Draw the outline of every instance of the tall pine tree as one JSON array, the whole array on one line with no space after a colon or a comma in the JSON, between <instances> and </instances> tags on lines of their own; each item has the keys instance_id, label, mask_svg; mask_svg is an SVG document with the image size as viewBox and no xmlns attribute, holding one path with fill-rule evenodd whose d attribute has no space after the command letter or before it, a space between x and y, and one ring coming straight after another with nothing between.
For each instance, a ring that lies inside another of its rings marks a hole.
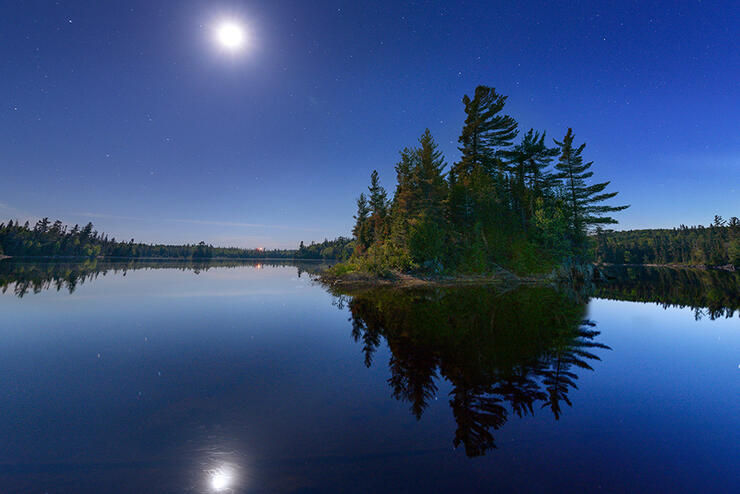
<instances>
[{"instance_id":1,"label":"tall pine tree","mask_svg":"<svg viewBox=\"0 0 740 494\"><path fill-rule=\"evenodd\" d=\"M371 235L369 233L369 219L370 209L365 194L362 192L357 200L357 212L354 217L356 222L352 232L357 241L355 249L358 253L364 252L372 241Z\"/></svg>"},{"instance_id":2,"label":"tall pine tree","mask_svg":"<svg viewBox=\"0 0 740 494\"><path fill-rule=\"evenodd\" d=\"M522 226L526 229L528 220L533 214L536 200L553 191L559 183L559 179L547 170L559 150L557 147L549 148L545 145L545 131L541 134L531 129L524 136L521 142L508 151L504 152L511 177L510 184L512 204L520 219Z\"/></svg>"},{"instance_id":3,"label":"tall pine tree","mask_svg":"<svg viewBox=\"0 0 740 494\"><path fill-rule=\"evenodd\" d=\"M610 182L597 183L592 185L587 185L585 181L593 176L593 172L589 170L594 162L583 163L582 153L586 145L582 144L578 147L573 146L574 134L570 127L561 142L554 141L560 148L560 157L556 167L559 173L557 177L564 181L564 194L563 198L568 208L571 239L574 245L581 247L585 244L585 236L590 228L598 225L618 223L615 219L605 214L623 210L630 206L610 206L602 203L616 196L618 192L607 193L603 192Z\"/></svg>"},{"instance_id":4,"label":"tall pine tree","mask_svg":"<svg viewBox=\"0 0 740 494\"><path fill-rule=\"evenodd\" d=\"M466 94L462 100L465 106L466 120L459 139L461 156L460 161L454 165L450 171L449 178L450 183L449 214L451 222L458 226L458 236L469 241L471 236L486 242L482 227L483 224L497 221L502 206L508 207L504 183L505 165L502 159L504 150L510 147L518 132L516 121L509 115L501 114L507 98L497 93L495 89L487 86L477 86L472 99Z\"/></svg>"},{"instance_id":5,"label":"tall pine tree","mask_svg":"<svg viewBox=\"0 0 740 494\"><path fill-rule=\"evenodd\" d=\"M369 192L369 204L371 211L371 217L373 228L373 241L382 241L386 237L387 229L387 222L388 202L386 190L379 184L379 176L377 170L373 170L371 174L371 183L368 188Z\"/></svg>"}]
</instances>

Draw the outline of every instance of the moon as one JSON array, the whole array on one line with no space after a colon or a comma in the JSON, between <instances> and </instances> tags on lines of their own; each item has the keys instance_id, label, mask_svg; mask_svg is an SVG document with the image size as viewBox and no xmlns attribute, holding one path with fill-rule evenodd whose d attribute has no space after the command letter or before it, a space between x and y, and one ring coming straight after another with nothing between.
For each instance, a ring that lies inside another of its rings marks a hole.
<instances>
[{"instance_id":1,"label":"moon","mask_svg":"<svg viewBox=\"0 0 740 494\"><path fill-rule=\"evenodd\" d=\"M221 21L216 27L215 32L216 41L219 46L228 51L235 52L241 50L246 43L246 31L243 25L236 21L232 20Z\"/></svg>"}]
</instances>

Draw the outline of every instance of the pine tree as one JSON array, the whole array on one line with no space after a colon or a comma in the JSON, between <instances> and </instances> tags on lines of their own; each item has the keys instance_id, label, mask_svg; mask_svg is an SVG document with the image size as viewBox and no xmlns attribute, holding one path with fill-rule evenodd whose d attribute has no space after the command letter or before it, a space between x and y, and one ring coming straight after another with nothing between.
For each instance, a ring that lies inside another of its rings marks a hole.
<instances>
[{"instance_id":1,"label":"pine tree","mask_svg":"<svg viewBox=\"0 0 740 494\"><path fill-rule=\"evenodd\" d=\"M486 243L483 224L499 223L502 206L509 207L504 184L505 178L505 166L502 159L503 153L517 135L517 123L511 116L500 114L506 102L506 97L498 94L493 87L478 86L472 99L467 95L462 99L465 106L466 120L459 139L461 158L452 168L449 175L449 221L457 227L458 238L463 239L463 245L471 243L473 237Z\"/></svg>"},{"instance_id":2,"label":"pine tree","mask_svg":"<svg viewBox=\"0 0 740 494\"><path fill-rule=\"evenodd\" d=\"M368 188L369 192L369 205L372 213L371 217L373 226L373 241L383 240L386 235L386 220L388 205L387 194L385 190L379 183L379 176L377 170L373 170L371 177L371 184Z\"/></svg>"},{"instance_id":3,"label":"pine tree","mask_svg":"<svg viewBox=\"0 0 740 494\"><path fill-rule=\"evenodd\" d=\"M410 148L405 148L400 153L400 161L396 164L395 168L397 176L397 183L392 206L394 216L401 218L408 219L412 214L415 209L419 199L418 192L415 182L415 178L418 161L418 154L416 149Z\"/></svg>"},{"instance_id":4,"label":"pine tree","mask_svg":"<svg viewBox=\"0 0 740 494\"><path fill-rule=\"evenodd\" d=\"M446 166L444 158L429 130L427 128L419 140L420 146L417 151L418 159L415 176L415 181L419 191L418 195L420 199L419 212L424 215L437 221L442 218L444 205L443 203L447 194L447 188L443 171Z\"/></svg>"},{"instance_id":5,"label":"pine tree","mask_svg":"<svg viewBox=\"0 0 740 494\"><path fill-rule=\"evenodd\" d=\"M603 191L611 182L598 183L591 185L587 185L585 180L593 176L593 171L588 171L594 162L583 163L582 153L585 147L585 143L576 148L573 147L574 132L569 128L562 142L554 141L560 148L560 158L555 168L560 172L558 177L564 181L564 199L567 205L570 216L569 220L570 224L571 239L576 246L583 246L585 239L585 235L592 226L618 223L615 219L603 214L623 210L630 206L608 206L601 203L616 196L619 192L604 193Z\"/></svg>"},{"instance_id":6,"label":"pine tree","mask_svg":"<svg viewBox=\"0 0 740 494\"><path fill-rule=\"evenodd\" d=\"M510 116L498 114L503 110L507 97L496 93L496 89L485 86L478 86L472 99L466 94L462 100L465 106L466 120L459 141L462 155L459 163L454 166L452 171L458 179L463 179L481 168L489 174L501 169L500 151L511 146L513 140L518 134L516 121Z\"/></svg>"},{"instance_id":7,"label":"pine tree","mask_svg":"<svg viewBox=\"0 0 740 494\"><path fill-rule=\"evenodd\" d=\"M364 251L371 244L371 239L368 233L368 222L370 211L365 194L362 192L357 200L357 213L354 217L356 222L352 232L357 241L356 245L356 249L360 252Z\"/></svg>"},{"instance_id":8,"label":"pine tree","mask_svg":"<svg viewBox=\"0 0 740 494\"><path fill-rule=\"evenodd\" d=\"M525 227L528 220L533 215L535 201L539 198L552 193L559 182L556 176L546 171L553 159L559 152L558 148L548 148L545 144L545 131L541 134L531 129L524 136L521 142L510 151L506 151L502 154L507 158L508 169L511 174L511 187L513 206L517 210L523 227Z\"/></svg>"}]
</instances>

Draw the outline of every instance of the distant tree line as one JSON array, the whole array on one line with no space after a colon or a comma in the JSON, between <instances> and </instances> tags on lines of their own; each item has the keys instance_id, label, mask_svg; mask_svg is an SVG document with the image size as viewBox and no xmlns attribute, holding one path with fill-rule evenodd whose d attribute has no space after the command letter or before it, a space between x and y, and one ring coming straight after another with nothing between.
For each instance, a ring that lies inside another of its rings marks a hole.
<instances>
[{"instance_id":1,"label":"distant tree line","mask_svg":"<svg viewBox=\"0 0 740 494\"><path fill-rule=\"evenodd\" d=\"M422 134L417 146L403 149L396 167L396 188L391 200L380 183L377 171L371 173L369 191L358 196L353 235L356 241L352 258L343 268L380 273L389 270L453 271L483 273L501 266L521 272L548 270L566 258L585 259L590 255L588 234L600 225L617 223L609 214L627 208L605 204L618 193L605 191L610 182L592 182L591 162L583 162L584 144L576 144L571 128L561 140L548 144L545 133L531 129L517 142L518 124L511 116L503 113L506 98L490 87L478 86L472 97L466 95L463 100L466 119L459 139L461 158L449 167L428 129Z\"/></svg>"},{"instance_id":2,"label":"distant tree line","mask_svg":"<svg viewBox=\"0 0 740 494\"><path fill-rule=\"evenodd\" d=\"M176 258L200 260L218 258L232 259L241 258L266 259L292 259L297 257L305 259L328 259L341 258L351 240L341 237L333 241L326 240L319 244L312 244L303 251L292 249L244 249L232 247L217 247L201 242L197 244L173 245L137 243L132 239L128 241L119 241L95 230L92 222L84 226L75 225L71 228L59 221L52 222L47 218L43 218L34 225L11 220L6 224L0 222L0 255L19 257L71 257Z\"/></svg>"},{"instance_id":3,"label":"distant tree line","mask_svg":"<svg viewBox=\"0 0 740 494\"><path fill-rule=\"evenodd\" d=\"M682 226L672 229L652 229L621 231L598 231L593 237L594 258L597 262L619 264L670 264L685 265L726 266L730 265L740 267L740 221L736 216L726 220L720 216L716 216L709 226Z\"/></svg>"},{"instance_id":4,"label":"distant tree line","mask_svg":"<svg viewBox=\"0 0 740 494\"><path fill-rule=\"evenodd\" d=\"M298 251L294 254L296 259L330 259L345 260L349 258L353 251L355 243L351 238L341 236L333 240L325 240L319 243L312 242L307 246L301 240Z\"/></svg>"}]
</instances>

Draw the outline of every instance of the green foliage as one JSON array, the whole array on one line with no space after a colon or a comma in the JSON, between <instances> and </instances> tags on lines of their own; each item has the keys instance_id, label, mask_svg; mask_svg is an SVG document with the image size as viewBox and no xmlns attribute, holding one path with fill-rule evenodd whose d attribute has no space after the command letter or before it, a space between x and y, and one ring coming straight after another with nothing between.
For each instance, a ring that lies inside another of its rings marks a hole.
<instances>
[{"instance_id":1,"label":"green foliage","mask_svg":"<svg viewBox=\"0 0 740 494\"><path fill-rule=\"evenodd\" d=\"M740 266L740 237L729 242L728 249L728 259L729 263L735 266Z\"/></svg>"},{"instance_id":2,"label":"green foliage","mask_svg":"<svg viewBox=\"0 0 740 494\"><path fill-rule=\"evenodd\" d=\"M536 202L547 198L547 195L552 193L559 184L557 176L549 172L548 168L558 152L558 148L548 148L545 144L546 132L540 133L530 129L519 144L513 147L511 151L506 151L502 154L507 158L507 168L510 173L510 189L512 193L513 207L519 214L522 228L527 229L528 223L535 212Z\"/></svg>"},{"instance_id":3,"label":"green foliage","mask_svg":"<svg viewBox=\"0 0 740 494\"><path fill-rule=\"evenodd\" d=\"M390 277L393 271L408 271L414 267L410 256L406 250L389 242L373 244L367 251L365 255L356 258L355 263L358 271L369 273L376 276L385 277Z\"/></svg>"},{"instance_id":4,"label":"green foliage","mask_svg":"<svg viewBox=\"0 0 740 494\"><path fill-rule=\"evenodd\" d=\"M365 251L372 241L372 236L371 225L368 219L371 212L364 193L361 193L357 201L357 212L354 218L356 222L352 232L356 241L355 249L359 252Z\"/></svg>"},{"instance_id":5,"label":"green foliage","mask_svg":"<svg viewBox=\"0 0 740 494\"><path fill-rule=\"evenodd\" d=\"M488 86L478 86L472 98L466 95L463 100L466 119L459 139L461 156L445 176L446 163L428 129L419 137L418 146L404 148L396 165L396 185L394 197L389 202L385 191L380 185L377 171L372 172L368 198L360 194L353 232L356 242L353 262L375 272L409 269L418 269L434 273L445 272L488 273L503 267L521 273L546 271L561 260L573 257L583 260L588 249L587 233L596 225L616 222L603 214L626 208L603 205L617 193L603 193L609 182L588 185L591 163L583 164L582 153L585 145L573 148L573 134L571 129L558 147L547 147L544 133L530 129L518 144L513 145L518 133L516 120L504 113L506 98ZM554 170L550 166L557 155L561 158Z\"/></svg>"},{"instance_id":6,"label":"green foliage","mask_svg":"<svg viewBox=\"0 0 740 494\"><path fill-rule=\"evenodd\" d=\"M345 260L350 257L355 247L355 241L349 238L341 236L333 240L325 240L319 243L313 242L307 246L301 241L298 251L294 253L294 258L299 259L311 259L315 260L322 259L328 259Z\"/></svg>"},{"instance_id":7,"label":"green foliage","mask_svg":"<svg viewBox=\"0 0 740 494\"><path fill-rule=\"evenodd\" d=\"M590 229L597 225L618 223L614 218L602 215L606 213L621 211L629 206L608 206L601 203L616 196L617 192L605 193L603 192L610 182L606 182L587 185L586 180L593 176L593 171L588 171L594 162L583 163L582 153L586 145L582 144L578 147L573 146L574 135L570 127L561 142L555 141L560 146L561 152L559 160L555 167L561 173L556 177L564 181L563 196L569 215L569 237L574 247L581 248L586 246L586 236Z\"/></svg>"},{"instance_id":8,"label":"green foliage","mask_svg":"<svg viewBox=\"0 0 740 494\"><path fill-rule=\"evenodd\" d=\"M488 258L485 246L482 242L475 242L462 251L458 268L461 273L472 274L484 274L488 272L490 266L489 265Z\"/></svg>"},{"instance_id":9,"label":"green foliage","mask_svg":"<svg viewBox=\"0 0 740 494\"><path fill-rule=\"evenodd\" d=\"M431 271L441 271L445 247L444 238L444 233L436 221L425 216L411 226L408 244L411 258L415 263L424 267Z\"/></svg>"},{"instance_id":10,"label":"green foliage","mask_svg":"<svg viewBox=\"0 0 740 494\"><path fill-rule=\"evenodd\" d=\"M568 231L569 225L564 203L561 201L550 201L546 202L543 198L539 198L535 201L533 214L531 222L532 226L531 230L533 240L539 244L555 258L560 259L567 257L571 250L571 242L568 237Z\"/></svg>"},{"instance_id":11,"label":"green foliage","mask_svg":"<svg viewBox=\"0 0 740 494\"><path fill-rule=\"evenodd\" d=\"M706 227L701 225L690 227L683 225L673 229L654 229L623 231L597 231L593 238L593 256L598 262L617 264L663 264L719 266L732 265L740 267L740 221L735 216L725 223L718 215L712 225Z\"/></svg>"}]
</instances>

